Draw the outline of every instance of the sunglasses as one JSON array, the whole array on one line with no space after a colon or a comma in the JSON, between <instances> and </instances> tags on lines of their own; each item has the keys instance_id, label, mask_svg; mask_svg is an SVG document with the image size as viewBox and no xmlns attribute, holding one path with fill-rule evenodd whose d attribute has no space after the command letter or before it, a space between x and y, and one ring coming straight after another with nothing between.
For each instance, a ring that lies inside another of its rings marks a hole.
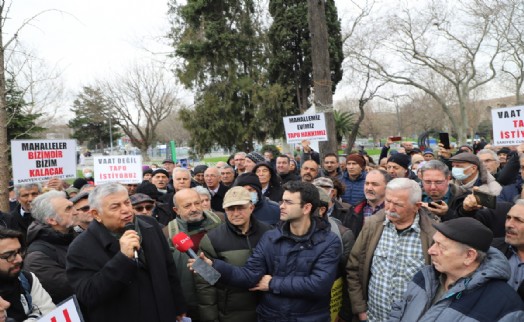
<instances>
[{"instance_id":1,"label":"sunglasses","mask_svg":"<svg viewBox=\"0 0 524 322\"><path fill-rule=\"evenodd\" d=\"M145 209L147 211L151 211L154 207L154 205L150 204L143 206L142 205L136 206L134 208L137 212L141 212Z\"/></svg>"},{"instance_id":2,"label":"sunglasses","mask_svg":"<svg viewBox=\"0 0 524 322\"><path fill-rule=\"evenodd\" d=\"M86 212L90 210L90 206L89 205L85 205L87 206L84 206L80 208L75 209L78 211L85 212Z\"/></svg>"}]
</instances>

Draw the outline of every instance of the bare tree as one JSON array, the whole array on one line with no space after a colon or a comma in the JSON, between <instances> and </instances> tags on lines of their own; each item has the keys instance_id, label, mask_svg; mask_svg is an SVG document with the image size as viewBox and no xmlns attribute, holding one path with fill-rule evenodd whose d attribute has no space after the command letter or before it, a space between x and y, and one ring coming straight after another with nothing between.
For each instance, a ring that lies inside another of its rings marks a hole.
<instances>
[{"instance_id":1,"label":"bare tree","mask_svg":"<svg viewBox=\"0 0 524 322\"><path fill-rule=\"evenodd\" d=\"M160 122L169 116L179 104L177 96L178 89L174 80L169 77L164 68L150 64L146 65L135 65L122 75L118 75L111 81L100 82L99 86L102 90L110 108L106 115L119 125L124 133L130 138L132 144L140 149L144 161L150 161L147 153L148 147L155 143L157 136L156 132Z\"/></svg>"},{"instance_id":2,"label":"bare tree","mask_svg":"<svg viewBox=\"0 0 524 322\"><path fill-rule=\"evenodd\" d=\"M487 0L473 0L469 1L449 1L431 2L426 7L410 8L395 10L380 21L380 26L387 26L386 37L381 34L382 50L363 55L369 60L371 68L384 79L397 84L411 86L423 91L433 98L448 117L457 133L459 142L465 142L469 123L467 110L470 105L471 92L492 80L496 76L495 59L501 50L501 36L495 32L493 23L498 17L501 7ZM448 84L453 88L454 102L447 99L448 92L434 84ZM458 107L459 117L455 116L451 107L455 102Z\"/></svg>"},{"instance_id":3,"label":"bare tree","mask_svg":"<svg viewBox=\"0 0 524 322\"><path fill-rule=\"evenodd\" d=\"M173 140L177 142L177 146L189 145L190 133L184 128L181 120L179 119L178 112L175 112L170 114L167 118L161 121L156 132L159 141L167 142Z\"/></svg>"}]
</instances>

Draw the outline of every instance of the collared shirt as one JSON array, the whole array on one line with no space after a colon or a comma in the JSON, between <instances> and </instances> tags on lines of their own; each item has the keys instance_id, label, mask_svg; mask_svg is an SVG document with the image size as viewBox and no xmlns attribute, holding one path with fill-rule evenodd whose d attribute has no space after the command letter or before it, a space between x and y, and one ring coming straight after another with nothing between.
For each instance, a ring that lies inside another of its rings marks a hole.
<instances>
[{"instance_id":1,"label":"collared shirt","mask_svg":"<svg viewBox=\"0 0 524 322\"><path fill-rule=\"evenodd\" d=\"M386 218L382 235L373 256L371 267L371 275L368 290L369 297L368 302L368 321L383 321L388 318L391 308L393 302L400 299L405 291L408 283L413 277L425 264L424 256L420 236L420 215L417 213L413 224L408 228L400 232L398 232L393 224Z\"/></svg>"},{"instance_id":2,"label":"collared shirt","mask_svg":"<svg viewBox=\"0 0 524 322\"><path fill-rule=\"evenodd\" d=\"M524 280L524 261L521 261L515 249L511 246L510 247L510 248L513 254L512 255L508 260L510 265L511 271L511 276L509 280L508 279L508 283L513 289L518 290L518 289L520 285Z\"/></svg>"},{"instance_id":3,"label":"collared shirt","mask_svg":"<svg viewBox=\"0 0 524 322\"><path fill-rule=\"evenodd\" d=\"M364 218L367 217L368 217L376 213L383 208L384 208L385 203L383 202L379 205L374 208L366 201L366 203L364 207L363 208L363 214Z\"/></svg>"}]
</instances>

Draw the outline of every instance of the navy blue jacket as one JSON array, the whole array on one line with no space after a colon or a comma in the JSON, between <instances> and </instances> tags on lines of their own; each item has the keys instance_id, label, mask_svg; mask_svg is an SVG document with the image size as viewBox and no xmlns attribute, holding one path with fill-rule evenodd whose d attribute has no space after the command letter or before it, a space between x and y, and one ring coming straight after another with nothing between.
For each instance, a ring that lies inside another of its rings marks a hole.
<instances>
[{"instance_id":1,"label":"navy blue jacket","mask_svg":"<svg viewBox=\"0 0 524 322\"><path fill-rule=\"evenodd\" d=\"M288 222L281 223L278 227L265 233L257 245L252 256L248 260L244 267L237 267L226 263L220 260L214 260L213 265L222 275L220 282L245 289L254 287L264 275L272 275L269 285L269 291L263 293L257 309L258 321L330 322L330 293L332 285L336 277L341 251L341 243L338 237L331 231L330 224L321 218L312 217L312 224L308 234L299 237L291 235Z\"/></svg>"},{"instance_id":2,"label":"navy blue jacket","mask_svg":"<svg viewBox=\"0 0 524 322\"><path fill-rule=\"evenodd\" d=\"M350 204L354 206L361 202L361 201L365 199L364 188L367 172L363 171L360 175L356 180L351 180L346 170L343 175L342 181L346 187L345 191L341 198L345 202Z\"/></svg>"}]
</instances>

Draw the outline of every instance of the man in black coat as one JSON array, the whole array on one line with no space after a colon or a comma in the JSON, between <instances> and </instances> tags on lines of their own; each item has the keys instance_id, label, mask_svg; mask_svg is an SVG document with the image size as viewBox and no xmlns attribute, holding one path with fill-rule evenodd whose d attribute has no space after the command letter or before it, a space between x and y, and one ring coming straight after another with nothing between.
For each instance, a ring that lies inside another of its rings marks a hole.
<instances>
[{"instance_id":1,"label":"man in black coat","mask_svg":"<svg viewBox=\"0 0 524 322\"><path fill-rule=\"evenodd\" d=\"M145 321L156 321L160 322L181 321L186 311L185 299L180 291L180 282L176 275L176 268L167 242L154 218L143 216L135 216L125 186L114 183L97 186L90 194L89 203L94 219L87 230L75 239L70 246L67 256L67 276L75 292L88 321ZM125 230L128 223L134 223L134 229Z\"/></svg>"},{"instance_id":2,"label":"man in black coat","mask_svg":"<svg viewBox=\"0 0 524 322\"><path fill-rule=\"evenodd\" d=\"M220 173L217 167L210 167L204 171L204 179L207 187L211 195L211 208L215 211L224 212L223 203L224 197L229 188L220 182Z\"/></svg>"}]
</instances>

